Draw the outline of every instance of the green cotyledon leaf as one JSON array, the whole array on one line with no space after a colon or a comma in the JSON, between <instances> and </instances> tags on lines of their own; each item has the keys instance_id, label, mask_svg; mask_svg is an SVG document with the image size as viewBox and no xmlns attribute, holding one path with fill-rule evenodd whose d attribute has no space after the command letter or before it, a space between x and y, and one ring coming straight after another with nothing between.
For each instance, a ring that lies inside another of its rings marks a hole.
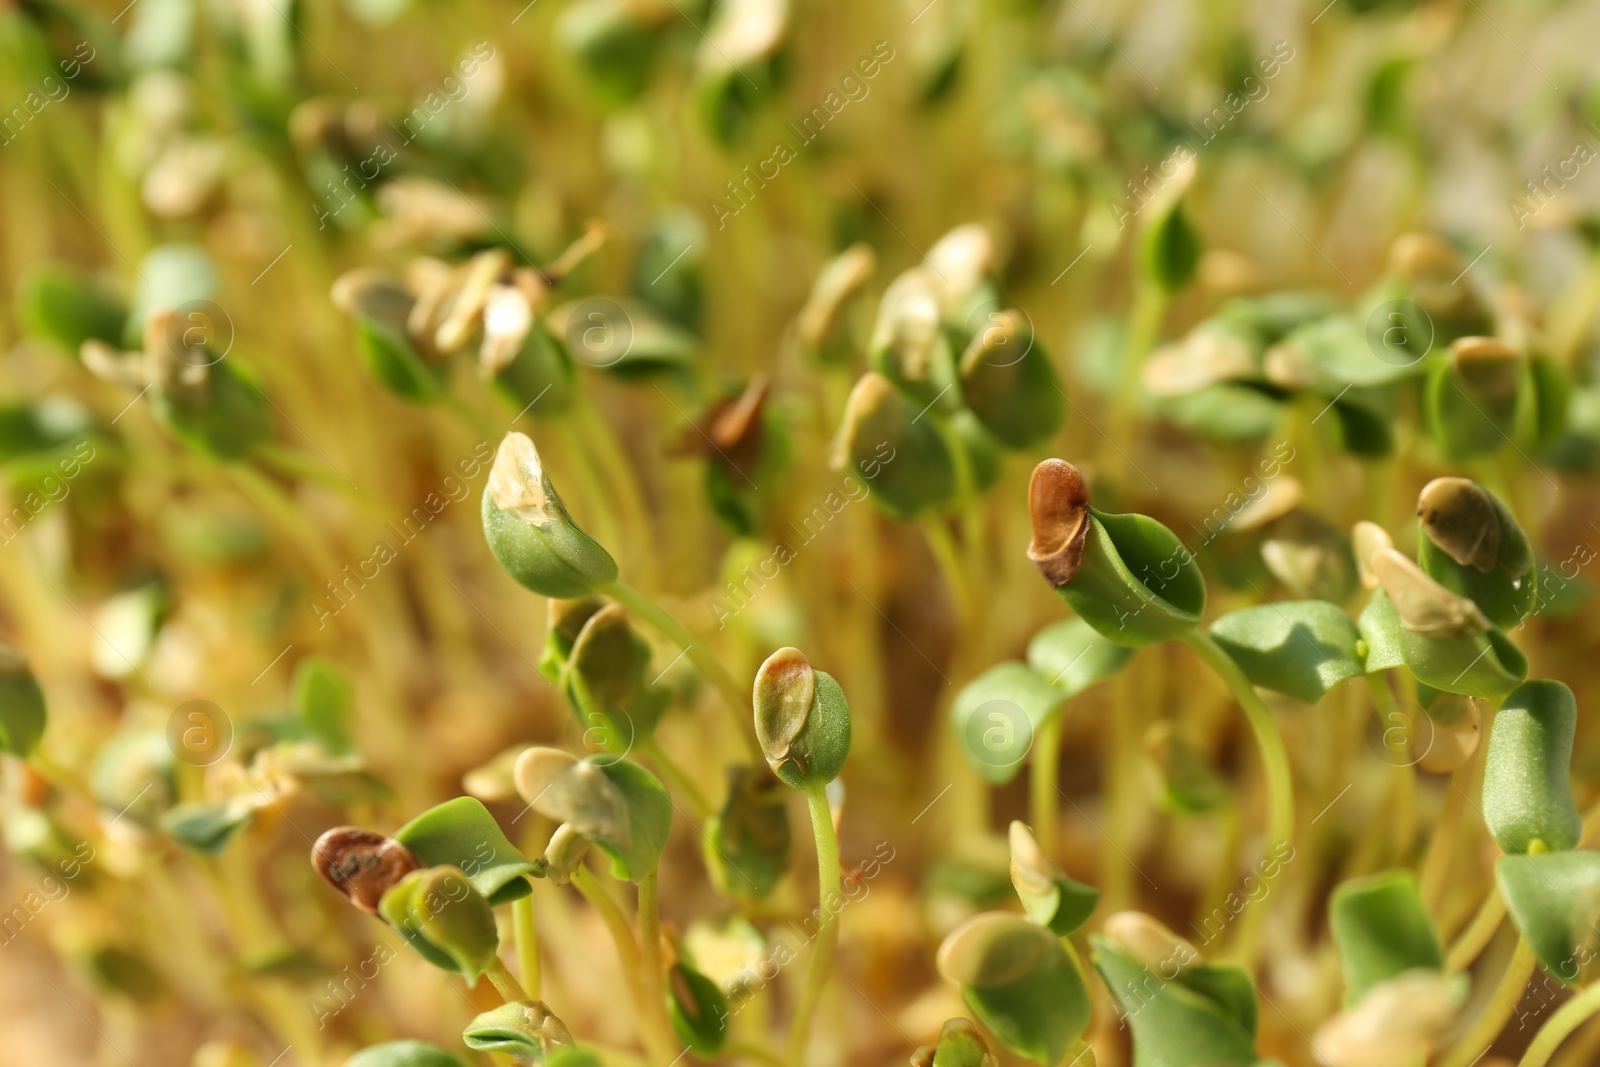
<instances>
[{"instance_id":1,"label":"green cotyledon leaf","mask_svg":"<svg viewBox=\"0 0 1600 1067\"><path fill-rule=\"evenodd\" d=\"M1288 695L1313 705L1336 684L1365 673L1357 647L1361 636L1356 625L1339 606L1321 599L1259 605L1234 612L1217 620L1210 628L1211 637L1228 653L1254 685Z\"/></svg>"}]
</instances>

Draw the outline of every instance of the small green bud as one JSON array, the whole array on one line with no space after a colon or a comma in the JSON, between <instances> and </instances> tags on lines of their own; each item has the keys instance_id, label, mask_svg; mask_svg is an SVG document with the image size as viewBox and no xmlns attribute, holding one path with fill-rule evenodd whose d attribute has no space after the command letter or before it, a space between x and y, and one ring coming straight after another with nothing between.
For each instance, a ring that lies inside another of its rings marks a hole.
<instances>
[{"instance_id":1,"label":"small green bud","mask_svg":"<svg viewBox=\"0 0 1600 1067\"><path fill-rule=\"evenodd\" d=\"M936 427L913 410L885 376L871 371L858 380L847 401L844 416L833 444L832 464L837 468L847 468L861 477L874 501L892 518L910 518L949 501L956 489L954 458Z\"/></svg>"},{"instance_id":2,"label":"small green bud","mask_svg":"<svg viewBox=\"0 0 1600 1067\"><path fill-rule=\"evenodd\" d=\"M11 646L0 641L0 750L21 758L27 758L37 746L46 726L47 714L43 693L29 667L26 656Z\"/></svg>"},{"instance_id":3,"label":"small green bud","mask_svg":"<svg viewBox=\"0 0 1600 1067\"><path fill-rule=\"evenodd\" d=\"M1491 337L1459 337L1451 346L1449 358L1441 360L1430 369L1423 400L1430 431L1448 458L1457 461L1492 453L1518 438L1523 425L1533 422L1535 399L1527 360L1508 343Z\"/></svg>"},{"instance_id":4,"label":"small green bud","mask_svg":"<svg viewBox=\"0 0 1600 1067\"><path fill-rule=\"evenodd\" d=\"M935 403L955 378L955 360L942 326L942 310L939 279L929 270L918 267L904 272L891 283L882 296L869 348L870 366L921 406ZM946 407L953 407L955 398L946 394Z\"/></svg>"},{"instance_id":5,"label":"small green bud","mask_svg":"<svg viewBox=\"0 0 1600 1067\"><path fill-rule=\"evenodd\" d=\"M545 472L534 443L525 435L514 431L503 438L484 490L482 509L484 527L491 550L504 568L523 586L548 597L574 598L590 594L617 578L617 564L605 550L573 522Z\"/></svg>"},{"instance_id":6,"label":"small green bud","mask_svg":"<svg viewBox=\"0 0 1600 1067\"><path fill-rule=\"evenodd\" d=\"M1512 691L1494 718L1486 756L1483 792L1483 812L1490 834L1505 853L1560 851L1577 847L1582 835L1582 820L1572 800L1568 778L1578 709L1571 689L1555 680L1532 680Z\"/></svg>"},{"instance_id":7,"label":"small green bud","mask_svg":"<svg viewBox=\"0 0 1600 1067\"><path fill-rule=\"evenodd\" d=\"M1007 448L1022 449L1053 434L1063 423L1065 403L1047 354L1037 342L1030 324L1018 311L1010 310L995 314L974 335L959 363L963 400L987 430Z\"/></svg>"},{"instance_id":8,"label":"small green bud","mask_svg":"<svg viewBox=\"0 0 1600 1067\"><path fill-rule=\"evenodd\" d=\"M1030 919L1061 936L1066 936L1083 925L1097 906L1101 894L1097 888L1074 881L1050 861L1029 827L1019 821L1013 821L1009 828L1010 870L1012 883Z\"/></svg>"},{"instance_id":9,"label":"small green bud","mask_svg":"<svg viewBox=\"0 0 1600 1067\"><path fill-rule=\"evenodd\" d=\"M477 1016L463 1029L462 1038L467 1047L476 1051L498 1053L534 1064L544 1063L558 1050L573 1047L574 1043L571 1033L562 1021L551 1013L543 1001L521 1001L508 1003Z\"/></svg>"},{"instance_id":10,"label":"small green bud","mask_svg":"<svg viewBox=\"0 0 1600 1067\"><path fill-rule=\"evenodd\" d=\"M356 1053L344 1062L343 1067L462 1067L461 1061L438 1046L425 1042L413 1040L401 1040L370 1046Z\"/></svg>"},{"instance_id":11,"label":"small green bud","mask_svg":"<svg viewBox=\"0 0 1600 1067\"><path fill-rule=\"evenodd\" d=\"M911 1067L998 1067L998 1063L975 1025L965 1018L953 1018L943 1023L935 1047L918 1047L911 1056Z\"/></svg>"},{"instance_id":12,"label":"small green bud","mask_svg":"<svg viewBox=\"0 0 1600 1067\"><path fill-rule=\"evenodd\" d=\"M383 895L409 873L422 867L421 861L400 842L371 830L350 826L331 828L318 837L311 852L311 864L320 876L362 910L377 914Z\"/></svg>"},{"instance_id":13,"label":"small green bud","mask_svg":"<svg viewBox=\"0 0 1600 1067\"><path fill-rule=\"evenodd\" d=\"M636 99L647 85L659 45L660 16L671 9L659 9L627 0L579 0L562 13L556 27L557 39L564 49L574 56L592 91L601 102L613 106L624 105Z\"/></svg>"},{"instance_id":14,"label":"small green bud","mask_svg":"<svg viewBox=\"0 0 1600 1067\"><path fill-rule=\"evenodd\" d=\"M844 320L848 307L862 292L877 268L876 256L869 245L857 243L828 261L819 272L806 303L797 317L795 324L796 337L802 346L827 360L842 358L839 349L845 348Z\"/></svg>"},{"instance_id":15,"label":"small green bud","mask_svg":"<svg viewBox=\"0 0 1600 1067\"><path fill-rule=\"evenodd\" d=\"M723 145L731 145L743 136L756 110L778 82L782 67L778 53L788 32L789 12L786 0L733 0L718 7L697 55L694 92L697 108L709 133Z\"/></svg>"},{"instance_id":16,"label":"small green bud","mask_svg":"<svg viewBox=\"0 0 1600 1067\"><path fill-rule=\"evenodd\" d=\"M332 286L331 301L354 319L357 353L367 368L388 390L413 403L426 403L441 395L449 364L420 354L407 328L417 302L402 278L388 271L371 268L359 268L341 275Z\"/></svg>"},{"instance_id":17,"label":"small green bud","mask_svg":"<svg viewBox=\"0 0 1600 1067\"><path fill-rule=\"evenodd\" d=\"M674 1034L698 1056L709 1057L719 1051L726 1040L729 1021L728 1001L720 988L707 977L678 963L670 969L667 976L669 1015Z\"/></svg>"},{"instance_id":18,"label":"small green bud","mask_svg":"<svg viewBox=\"0 0 1600 1067\"><path fill-rule=\"evenodd\" d=\"M1199 264L1202 248L1199 235L1189 218L1180 199L1165 212L1154 217L1141 233L1139 251L1140 264L1144 273L1163 293L1174 294L1184 288L1194 276Z\"/></svg>"},{"instance_id":19,"label":"small green bud","mask_svg":"<svg viewBox=\"0 0 1600 1067\"><path fill-rule=\"evenodd\" d=\"M760 898L771 892L789 869L792 837L782 784L768 772L757 767L734 767L728 771L729 787L724 807L707 821L703 837L706 867L720 893L744 899Z\"/></svg>"},{"instance_id":20,"label":"small green bud","mask_svg":"<svg viewBox=\"0 0 1600 1067\"><path fill-rule=\"evenodd\" d=\"M1424 536L1419 543L1418 561L1423 571L1449 589L1474 601L1491 621L1504 628L1514 628L1533 606L1538 592L1531 547L1509 510L1498 498L1467 478L1436 478L1425 486L1418 498L1417 511Z\"/></svg>"},{"instance_id":21,"label":"small green bud","mask_svg":"<svg viewBox=\"0 0 1600 1067\"><path fill-rule=\"evenodd\" d=\"M951 932L941 945L936 958L937 971L946 980L960 984L966 1004L1008 1050L1042 1064L1058 1064L1087 1027L1091 1017L1090 1001L1082 978L1054 933L1017 915L993 912L977 915Z\"/></svg>"},{"instance_id":22,"label":"small green bud","mask_svg":"<svg viewBox=\"0 0 1600 1067\"><path fill-rule=\"evenodd\" d=\"M753 688L756 734L770 766L783 783L797 789L828 783L838 776L848 755L851 738L850 711L843 692L830 674L814 670L802 652L790 646L775 651L758 669Z\"/></svg>"},{"instance_id":23,"label":"small green bud","mask_svg":"<svg viewBox=\"0 0 1600 1067\"><path fill-rule=\"evenodd\" d=\"M589 840L580 833L569 823L564 823L557 827L547 845L543 858L546 864L546 877L556 886L565 886L582 861L590 846Z\"/></svg>"},{"instance_id":24,"label":"small green bud","mask_svg":"<svg viewBox=\"0 0 1600 1067\"><path fill-rule=\"evenodd\" d=\"M473 888L466 875L459 868L444 866L411 871L384 893L379 904L379 914L431 962L461 972L472 986L494 958L498 947L498 935L492 909L487 900Z\"/></svg>"},{"instance_id":25,"label":"small green bud","mask_svg":"<svg viewBox=\"0 0 1600 1067\"><path fill-rule=\"evenodd\" d=\"M174 318L173 310L164 307L152 309L145 321L145 356L150 378L152 411L180 442L196 451L224 459L240 459L270 436L271 426L266 397L235 360L226 359L228 353L214 354L204 344L191 344L190 330Z\"/></svg>"}]
</instances>

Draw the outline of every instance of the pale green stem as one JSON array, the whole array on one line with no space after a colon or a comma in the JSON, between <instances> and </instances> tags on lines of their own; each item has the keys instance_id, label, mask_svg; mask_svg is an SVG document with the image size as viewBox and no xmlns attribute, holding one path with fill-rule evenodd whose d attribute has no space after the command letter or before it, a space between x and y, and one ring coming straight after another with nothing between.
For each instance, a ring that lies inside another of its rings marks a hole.
<instances>
[{"instance_id":1,"label":"pale green stem","mask_svg":"<svg viewBox=\"0 0 1600 1067\"><path fill-rule=\"evenodd\" d=\"M666 992L663 975L658 888L659 866L653 868L637 884L638 925L644 990L653 1005L664 1011L666 1002Z\"/></svg>"},{"instance_id":2,"label":"pale green stem","mask_svg":"<svg viewBox=\"0 0 1600 1067\"><path fill-rule=\"evenodd\" d=\"M1269 845L1291 842L1294 834L1294 801L1288 756L1281 736L1267 708L1249 681L1234 661L1205 633L1196 628L1180 639L1207 663L1219 676L1241 706L1252 730L1263 763L1269 796L1268 829Z\"/></svg>"},{"instance_id":3,"label":"pale green stem","mask_svg":"<svg viewBox=\"0 0 1600 1067\"><path fill-rule=\"evenodd\" d=\"M1133 426L1142 368L1146 357L1157 339L1167 304L1167 296L1156 286L1142 279L1138 285L1124 338L1120 375L1112 419L1113 439L1126 441Z\"/></svg>"},{"instance_id":4,"label":"pale green stem","mask_svg":"<svg viewBox=\"0 0 1600 1067\"><path fill-rule=\"evenodd\" d=\"M638 945L623 913L606 889L586 866L580 864L572 874L571 883L589 902L608 929L618 954L624 979L633 1004L641 1038L651 1059L661 1065L673 1059L672 1042L660 1021L664 1005L650 1005L639 982L642 963Z\"/></svg>"},{"instance_id":5,"label":"pale green stem","mask_svg":"<svg viewBox=\"0 0 1600 1067\"><path fill-rule=\"evenodd\" d=\"M525 1001L532 999L496 954L486 965L484 972L504 1000L509 1003Z\"/></svg>"},{"instance_id":6,"label":"pale green stem","mask_svg":"<svg viewBox=\"0 0 1600 1067\"><path fill-rule=\"evenodd\" d=\"M516 955L521 981L532 999L541 999L542 979L539 952L532 897L531 893L512 902L512 910Z\"/></svg>"},{"instance_id":7,"label":"pale green stem","mask_svg":"<svg viewBox=\"0 0 1600 1067\"><path fill-rule=\"evenodd\" d=\"M842 900L838 846L824 784L811 783L805 789L816 845L819 881L818 928L813 951L791 1025L786 1059L792 1067L802 1067L811 1021L822 995L837 945L838 935L837 910Z\"/></svg>"},{"instance_id":8,"label":"pale green stem","mask_svg":"<svg viewBox=\"0 0 1600 1067\"><path fill-rule=\"evenodd\" d=\"M1059 758L1066 708L1062 707L1046 718L1036 730L1031 752L1030 811L1035 837L1043 847L1047 856L1052 855L1059 846L1058 816L1060 799L1057 784Z\"/></svg>"},{"instance_id":9,"label":"pale green stem","mask_svg":"<svg viewBox=\"0 0 1600 1067\"><path fill-rule=\"evenodd\" d=\"M674 617L649 598L620 579L615 579L601 587L599 591L622 604L626 609L644 619L670 639L684 646L690 659L702 673L722 694L738 735L756 763L766 762L753 734L753 721L745 716L750 704L750 693L743 691L715 658L707 647Z\"/></svg>"},{"instance_id":10,"label":"pale green stem","mask_svg":"<svg viewBox=\"0 0 1600 1067\"><path fill-rule=\"evenodd\" d=\"M1410 754L1409 734L1414 725L1407 723L1400 729L1401 743L1399 749L1389 751L1396 760L1393 787L1392 814L1389 821L1393 830L1396 854L1395 861L1398 865L1408 865L1415 835L1416 819L1415 807L1416 773ZM1399 706L1400 702L1390 680L1371 673L1365 675L1373 701L1374 711L1383 716L1379 725L1384 729L1385 749L1389 748L1387 741L1391 727L1382 709L1387 705Z\"/></svg>"},{"instance_id":11,"label":"pale green stem","mask_svg":"<svg viewBox=\"0 0 1600 1067\"><path fill-rule=\"evenodd\" d=\"M1263 764L1268 793L1267 853L1270 858L1275 848L1294 840L1294 798L1288 756L1281 736L1267 708L1239 667L1207 634L1197 628L1180 638L1218 674L1240 705L1251 727ZM1242 913L1234 954L1248 963L1255 951L1257 936L1264 910L1258 903ZM1264 877L1267 867L1262 865L1263 881L1270 890L1274 880ZM1281 876L1284 866L1278 865L1277 872Z\"/></svg>"},{"instance_id":12,"label":"pale green stem","mask_svg":"<svg viewBox=\"0 0 1600 1067\"><path fill-rule=\"evenodd\" d=\"M1563 1041L1580 1026L1600 1011L1600 983L1594 983L1582 990L1564 1005L1542 1025L1520 1061L1517 1067L1544 1067Z\"/></svg>"},{"instance_id":13,"label":"pale green stem","mask_svg":"<svg viewBox=\"0 0 1600 1067\"><path fill-rule=\"evenodd\" d=\"M1506 909L1497 889L1492 886L1487 896L1467 928L1447 950L1444 969L1449 972L1464 972L1478 957L1489 943L1505 918Z\"/></svg>"},{"instance_id":14,"label":"pale green stem","mask_svg":"<svg viewBox=\"0 0 1600 1067\"><path fill-rule=\"evenodd\" d=\"M943 519L937 515L930 515L923 518L920 522L931 553L942 578L949 589L963 631L970 626L972 619L972 602L957 550Z\"/></svg>"},{"instance_id":15,"label":"pale green stem","mask_svg":"<svg viewBox=\"0 0 1600 1067\"><path fill-rule=\"evenodd\" d=\"M1438 1063L1438 1067L1470 1067L1492 1043L1510 1019L1523 996L1535 966L1535 957L1526 944L1519 939L1515 950L1499 983L1473 1025Z\"/></svg>"}]
</instances>

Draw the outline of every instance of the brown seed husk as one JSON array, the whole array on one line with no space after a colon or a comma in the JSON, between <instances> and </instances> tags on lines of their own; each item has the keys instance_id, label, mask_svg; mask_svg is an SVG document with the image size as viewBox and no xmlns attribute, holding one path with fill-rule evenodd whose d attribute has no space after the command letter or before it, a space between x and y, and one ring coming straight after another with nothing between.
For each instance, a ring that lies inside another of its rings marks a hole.
<instances>
[{"instance_id":1,"label":"brown seed husk","mask_svg":"<svg viewBox=\"0 0 1600 1067\"><path fill-rule=\"evenodd\" d=\"M1499 559L1501 543L1501 525L1493 503L1487 492L1471 480L1457 477L1441 477L1429 482L1419 494L1417 512L1426 534L1432 542L1459 564L1487 573L1495 567Z\"/></svg>"},{"instance_id":2,"label":"brown seed husk","mask_svg":"<svg viewBox=\"0 0 1600 1067\"><path fill-rule=\"evenodd\" d=\"M1046 459L1035 468L1029 485L1029 504L1033 534L1028 549L1028 556L1053 588L1058 588L1071 580L1080 567L1082 554L1090 526L1089 495L1082 473L1072 464L1060 459Z\"/></svg>"},{"instance_id":3,"label":"brown seed husk","mask_svg":"<svg viewBox=\"0 0 1600 1067\"><path fill-rule=\"evenodd\" d=\"M377 915L378 904L385 892L409 872L423 867L421 861L400 842L371 830L358 827L342 826L328 830L317 839L311 853L312 866L327 882L344 894L359 908Z\"/></svg>"}]
</instances>

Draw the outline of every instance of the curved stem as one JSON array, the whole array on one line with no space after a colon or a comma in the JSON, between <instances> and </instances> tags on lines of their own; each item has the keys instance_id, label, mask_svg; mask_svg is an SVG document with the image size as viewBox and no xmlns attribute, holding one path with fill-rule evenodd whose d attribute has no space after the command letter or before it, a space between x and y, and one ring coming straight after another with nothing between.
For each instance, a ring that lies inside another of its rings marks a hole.
<instances>
[{"instance_id":1,"label":"curved stem","mask_svg":"<svg viewBox=\"0 0 1600 1067\"><path fill-rule=\"evenodd\" d=\"M1541 1026L1517 1067L1544 1067L1565 1038L1600 1010L1600 983L1594 983L1581 991L1564 1005Z\"/></svg>"},{"instance_id":2,"label":"curved stem","mask_svg":"<svg viewBox=\"0 0 1600 1067\"><path fill-rule=\"evenodd\" d=\"M541 1000L541 969L531 893L512 902L512 909L516 954L521 981L532 999Z\"/></svg>"},{"instance_id":3,"label":"curved stem","mask_svg":"<svg viewBox=\"0 0 1600 1067\"><path fill-rule=\"evenodd\" d=\"M640 1036L652 1061L663 1064L672 1061L671 1040L659 1023L660 1011L652 1011L639 981L642 964L638 945L626 919L613 898L592 872L580 863L571 876L571 883L588 901L605 924L614 942L637 1020Z\"/></svg>"},{"instance_id":4,"label":"curved stem","mask_svg":"<svg viewBox=\"0 0 1600 1067\"><path fill-rule=\"evenodd\" d=\"M644 619L666 636L684 646L690 659L707 679L719 689L736 726L736 731L756 763L766 762L754 736L752 721L743 714L749 703L749 694L742 691L705 645L675 618L648 597L620 579L615 579L598 590L621 603L625 608Z\"/></svg>"},{"instance_id":5,"label":"curved stem","mask_svg":"<svg viewBox=\"0 0 1600 1067\"><path fill-rule=\"evenodd\" d=\"M1281 736L1267 708L1247 678L1234 662L1206 633L1195 628L1180 639L1212 668L1226 685L1240 705L1250 725L1263 763L1269 797L1268 830L1269 846L1292 841L1294 832L1294 801L1288 756Z\"/></svg>"},{"instance_id":6,"label":"curved stem","mask_svg":"<svg viewBox=\"0 0 1600 1067\"><path fill-rule=\"evenodd\" d=\"M1221 678L1240 705L1251 727L1263 764L1268 792L1268 818L1266 851L1269 862L1263 862L1258 869L1269 892L1285 865L1269 863L1277 848L1292 842L1294 833L1294 798L1288 756L1282 739L1268 709L1238 666L1205 632L1195 628L1180 639L1207 663ZM1240 921L1233 954L1248 966L1255 953L1264 910L1258 903L1244 912ZM1268 878L1266 871L1275 870L1274 877Z\"/></svg>"},{"instance_id":7,"label":"curved stem","mask_svg":"<svg viewBox=\"0 0 1600 1067\"><path fill-rule=\"evenodd\" d=\"M1497 931L1506 914L1505 905L1497 890L1491 886L1490 891L1467 928L1449 948L1446 954L1445 969L1450 972L1464 971L1477 959Z\"/></svg>"},{"instance_id":8,"label":"curved stem","mask_svg":"<svg viewBox=\"0 0 1600 1067\"><path fill-rule=\"evenodd\" d=\"M972 618L972 601L956 547L942 518L937 515L928 515L920 521L928 546L943 580L949 591L957 613L960 627L964 631L970 626Z\"/></svg>"},{"instance_id":9,"label":"curved stem","mask_svg":"<svg viewBox=\"0 0 1600 1067\"><path fill-rule=\"evenodd\" d=\"M1439 1062L1438 1067L1469 1067L1488 1048L1510 1019L1522 997L1535 966L1535 957L1525 942L1519 939L1514 952L1499 983L1473 1025Z\"/></svg>"},{"instance_id":10,"label":"curved stem","mask_svg":"<svg viewBox=\"0 0 1600 1067\"><path fill-rule=\"evenodd\" d=\"M805 791L815 839L819 873L818 929L811 959L791 1025L786 1059L792 1067L802 1067L811 1019L820 1000L837 945L838 934L837 913L842 902L838 846L824 785L814 783L807 786Z\"/></svg>"},{"instance_id":11,"label":"curved stem","mask_svg":"<svg viewBox=\"0 0 1600 1067\"><path fill-rule=\"evenodd\" d=\"M1062 735L1064 726L1065 710L1064 705L1043 721L1035 733L1033 746L1030 756L1031 763L1030 784L1030 814L1036 839L1040 842L1047 856L1052 856L1058 845L1059 832L1058 828L1059 796L1057 783Z\"/></svg>"},{"instance_id":12,"label":"curved stem","mask_svg":"<svg viewBox=\"0 0 1600 1067\"><path fill-rule=\"evenodd\" d=\"M1422 898L1430 908L1436 908L1440 901L1453 857L1455 842L1464 813L1467 790L1471 785L1476 763L1474 758L1452 772L1448 781L1443 809L1436 824L1420 866L1419 881Z\"/></svg>"}]
</instances>

